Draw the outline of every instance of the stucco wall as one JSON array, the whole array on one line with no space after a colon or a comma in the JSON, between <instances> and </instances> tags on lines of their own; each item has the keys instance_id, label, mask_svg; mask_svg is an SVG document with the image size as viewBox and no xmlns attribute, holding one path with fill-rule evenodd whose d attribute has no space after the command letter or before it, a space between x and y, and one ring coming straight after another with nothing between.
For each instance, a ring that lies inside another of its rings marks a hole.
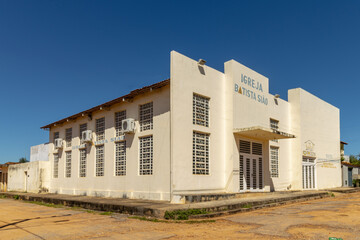
<instances>
[{"instance_id":1,"label":"stucco wall","mask_svg":"<svg viewBox=\"0 0 360 240\"><path fill-rule=\"evenodd\" d=\"M51 128L50 134L51 150L50 158L53 170L54 157L54 153L59 153L59 174L58 178L51 178L52 180L50 191L57 193L113 197L138 198L162 200L170 200L170 88L171 87L167 86L135 98L130 102L124 102L114 105L109 110L100 110L93 113L91 121L85 116L57 127ZM93 145L87 147L87 164L86 177L79 177L79 160L80 156L79 149L75 147L80 146L80 133L79 126L84 123L88 123L88 130L93 130L93 143L96 139L95 130L95 123L97 118L105 117L105 165L104 176L98 177L95 176L96 149ZM125 134L126 146L126 176L115 176L115 143L110 140L115 137L115 112L126 110L126 117L135 119L136 123L136 130L135 134ZM139 137L153 135L153 175L139 175ZM139 127L139 105L147 103L153 101L153 130L149 130L140 132ZM58 131L60 134L60 138L65 139L65 129L72 127L73 138L71 147L55 150L53 144L53 133ZM65 177L65 165L66 151L72 151L71 168L71 178Z\"/></svg>"},{"instance_id":2,"label":"stucco wall","mask_svg":"<svg viewBox=\"0 0 360 240\"><path fill-rule=\"evenodd\" d=\"M316 188L321 189L341 186L340 144L340 116L339 109L322 100L306 91L300 88L289 90L289 100L292 110L291 116L292 122L292 128L297 137L293 142L292 153L292 183L295 189L302 189L302 168L302 159L303 155L306 150L306 142L310 141L313 145L313 149L309 151L314 153L316 157Z\"/></svg>"},{"instance_id":3,"label":"stucco wall","mask_svg":"<svg viewBox=\"0 0 360 240\"><path fill-rule=\"evenodd\" d=\"M36 193L41 192L48 192L50 185L50 162L42 161L37 161L35 162L31 162L13 165L10 165L8 171L8 191L32 192Z\"/></svg>"},{"instance_id":4,"label":"stucco wall","mask_svg":"<svg viewBox=\"0 0 360 240\"><path fill-rule=\"evenodd\" d=\"M32 146L30 149L30 162L39 161L48 161L49 159L49 144L47 143L43 144L37 145L36 146Z\"/></svg>"},{"instance_id":5,"label":"stucco wall","mask_svg":"<svg viewBox=\"0 0 360 240\"><path fill-rule=\"evenodd\" d=\"M172 191L176 194L198 192L224 192L229 181L229 176L230 172L228 167L232 165L232 148L231 144L232 130L232 121L229 109L232 107L227 105L230 101L226 99L228 89L224 74L208 66L200 67L197 62L172 50L171 55L171 149L172 171ZM196 175L192 173L193 163L193 131L196 131L210 134L209 161L210 175ZM209 103L209 127L201 126L193 124L193 93L210 98Z\"/></svg>"},{"instance_id":6,"label":"stucco wall","mask_svg":"<svg viewBox=\"0 0 360 240\"><path fill-rule=\"evenodd\" d=\"M268 92L269 88L269 79L251 69L233 60L231 60L225 63L225 73L228 84L231 84L231 88L233 115L233 128L245 128L261 126L261 127L270 128L270 118L279 121L279 131L288 133L292 133L290 122L290 104L279 98L275 99L273 95ZM291 176L289 169L290 167L290 145L293 139L286 139L278 140L278 142L261 139L252 139L239 136L233 137L233 153L234 159L233 164L234 174L233 178L232 191L239 189L239 177L238 173L239 165L239 140L241 139L250 141L254 140L263 144L263 168L265 191L276 190L285 190L289 187ZM270 146L279 147L279 177L271 178L270 173L269 151Z\"/></svg>"}]
</instances>

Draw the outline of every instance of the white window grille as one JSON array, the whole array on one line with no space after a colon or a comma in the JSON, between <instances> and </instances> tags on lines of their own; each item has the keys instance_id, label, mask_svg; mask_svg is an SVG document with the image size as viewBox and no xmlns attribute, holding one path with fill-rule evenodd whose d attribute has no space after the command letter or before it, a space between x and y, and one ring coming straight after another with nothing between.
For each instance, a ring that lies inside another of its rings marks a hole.
<instances>
[{"instance_id":1,"label":"white window grille","mask_svg":"<svg viewBox=\"0 0 360 240\"><path fill-rule=\"evenodd\" d=\"M140 131L144 131L153 129L153 102L150 102L142 105L141 104L139 109L140 115Z\"/></svg>"},{"instance_id":2,"label":"white window grille","mask_svg":"<svg viewBox=\"0 0 360 240\"><path fill-rule=\"evenodd\" d=\"M96 147L96 176L104 176L104 145L101 145Z\"/></svg>"},{"instance_id":3,"label":"white window grille","mask_svg":"<svg viewBox=\"0 0 360 240\"><path fill-rule=\"evenodd\" d=\"M303 185L303 189L312 189L316 188L316 182L315 184L316 174L316 167L315 159L313 158L309 158L303 157L302 166L302 173Z\"/></svg>"},{"instance_id":4,"label":"white window grille","mask_svg":"<svg viewBox=\"0 0 360 240\"><path fill-rule=\"evenodd\" d=\"M83 123L85 124L80 124L80 136L79 134L81 140L82 136L82 133L87 130L87 123Z\"/></svg>"},{"instance_id":5,"label":"white window grille","mask_svg":"<svg viewBox=\"0 0 360 240\"><path fill-rule=\"evenodd\" d=\"M272 130L276 130L276 132L279 128L279 121L274 119L270 119L270 127ZM278 142L278 139L274 139L271 141Z\"/></svg>"},{"instance_id":6,"label":"white window grille","mask_svg":"<svg viewBox=\"0 0 360 240\"><path fill-rule=\"evenodd\" d=\"M275 178L279 177L278 158L279 160L279 148L275 147L270 147L270 169L271 177Z\"/></svg>"},{"instance_id":7,"label":"white window grille","mask_svg":"<svg viewBox=\"0 0 360 240\"><path fill-rule=\"evenodd\" d=\"M59 138L59 132L54 132L54 136L53 141L55 144L55 139Z\"/></svg>"},{"instance_id":8,"label":"white window grille","mask_svg":"<svg viewBox=\"0 0 360 240\"><path fill-rule=\"evenodd\" d=\"M118 112L115 113L115 125L116 137L120 136L121 135L122 127L122 120L126 119L126 110Z\"/></svg>"},{"instance_id":9,"label":"white window grille","mask_svg":"<svg viewBox=\"0 0 360 240\"><path fill-rule=\"evenodd\" d=\"M193 124L199 125L207 127L209 126L209 98L204 97L196 94L193 94Z\"/></svg>"},{"instance_id":10,"label":"white window grille","mask_svg":"<svg viewBox=\"0 0 360 240\"><path fill-rule=\"evenodd\" d=\"M115 148L116 148L115 163L115 175L118 176L125 176L126 174L126 141L121 141L123 142L117 142Z\"/></svg>"},{"instance_id":11,"label":"white window grille","mask_svg":"<svg viewBox=\"0 0 360 240\"><path fill-rule=\"evenodd\" d=\"M66 147L71 147L72 135L72 128L67 128L66 131L66 137L65 135L66 141Z\"/></svg>"},{"instance_id":12,"label":"white window grille","mask_svg":"<svg viewBox=\"0 0 360 240\"><path fill-rule=\"evenodd\" d=\"M98 119L96 119L96 137L97 141L104 140L105 138L105 117Z\"/></svg>"},{"instance_id":13,"label":"white window grille","mask_svg":"<svg viewBox=\"0 0 360 240\"><path fill-rule=\"evenodd\" d=\"M209 175L209 134L201 133L197 132L193 132L193 174L202 175Z\"/></svg>"},{"instance_id":14,"label":"white window grille","mask_svg":"<svg viewBox=\"0 0 360 240\"><path fill-rule=\"evenodd\" d=\"M66 173L65 171L66 175L64 175L68 178L72 177L71 176L71 151L67 151L66 154Z\"/></svg>"},{"instance_id":15,"label":"white window grille","mask_svg":"<svg viewBox=\"0 0 360 240\"><path fill-rule=\"evenodd\" d=\"M152 136L142 137L140 139L140 154L139 159L140 161L139 166L139 174L142 175L152 175L153 173L153 136L151 135Z\"/></svg>"},{"instance_id":16,"label":"white window grille","mask_svg":"<svg viewBox=\"0 0 360 240\"><path fill-rule=\"evenodd\" d=\"M270 119L270 128L274 130L278 130L279 128L279 121L278 121L274 119Z\"/></svg>"},{"instance_id":17,"label":"white window grille","mask_svg":"<svg viewBox=\"0 0 360 240\"><path fill-rule=\"evenodd\" d=\"M86 177L86 170L87 160L86 149L80 149L80 165L79 172L80 170L79 175L81 177Z\"/></svg>"},{"instance_id":18,"label":"white window grille","mask_svg":"<svg viewBox=\"0 0 360 240\"><path fill-rule=\"evenodd\" d=\"M58 154L54 154L54 158L53 173L53 178L58 178L58 170L59 158Z\"/></svg>"}]
</instances>

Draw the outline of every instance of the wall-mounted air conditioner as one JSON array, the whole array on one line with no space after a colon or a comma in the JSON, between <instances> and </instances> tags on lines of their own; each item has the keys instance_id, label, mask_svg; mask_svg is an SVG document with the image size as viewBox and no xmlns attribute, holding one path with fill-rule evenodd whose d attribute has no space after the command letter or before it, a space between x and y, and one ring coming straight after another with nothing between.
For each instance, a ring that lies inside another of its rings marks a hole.
<instances>
[{"instance_id":1,"label":"wall-mounted air conditioner","mask_svg":"<svg viewBox=\"0 0 360 240\"><path fill-rule=\"evenodd\" d=\"M82 132L81 141L82 143L91 142L92 142L92 132L91 130L87 130Z\"/></svg>"},{"instance_id":2,"label":"wall-mounted air conditioner","mask_svg":"<svg viewBox=\"0 0 360 240\"><path fill-rule=\"evenodd\" d=\"M134 119L130 118L122 120L122 132L125 133L134 133L135 131L136 126L135 121Z\"/></svg>"},{"instance_id":3,"label":"wall-mounted air conditioner","mask_svg":"<svg viewBox=\"0 0 360 240\"><path fill-rule=\"evenodd\" d=\"M63 140L60 138L56 138L54 141L54 145L56 149L59 149L63 147Z\"/></svg>"}]
</instances>

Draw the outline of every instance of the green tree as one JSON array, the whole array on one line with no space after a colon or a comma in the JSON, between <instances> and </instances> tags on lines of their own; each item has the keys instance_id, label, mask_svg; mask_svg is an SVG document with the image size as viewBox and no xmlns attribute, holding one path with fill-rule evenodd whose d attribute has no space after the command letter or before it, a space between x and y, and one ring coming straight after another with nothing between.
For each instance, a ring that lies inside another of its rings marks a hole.
<instances>
[{"instance_id":1,"label":"green tree","mask_svg":"<svg viewBox=\"0 0 360 240\"><path fill-rule=\"evenodd\" d=\"M360 161L358 157L359 156L351 155L350 155L349 159L350 163L356 165L360 165Z\"/></svg>"},{"instance_id":2,"label":"green tree","mask_svg":"<svg viewBox=\"0 0 360 240\"><path fill-rule=\"evenodd\" d=\"M23 157L19 159L19 163L23 163L30 162L24 157Z\"/></svg>"}]
</instances>

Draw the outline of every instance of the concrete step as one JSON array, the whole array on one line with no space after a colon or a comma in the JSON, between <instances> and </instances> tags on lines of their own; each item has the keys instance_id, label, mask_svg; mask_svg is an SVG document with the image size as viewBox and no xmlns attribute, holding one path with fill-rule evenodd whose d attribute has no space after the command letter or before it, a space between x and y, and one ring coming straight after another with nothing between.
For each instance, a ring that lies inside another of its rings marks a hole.
<instances>
[{"instance_id":1,"label":"concrete step","mask_svg":"<svg viewBox=\"0 0 360 240\"><path fill-rule=\"evenodd\" d=\"M205 202L223 200L239 198L248 198L255 197L268 196L274 194L278 195L279 194L285 194L299 192L301 191L279 191L277 192L254 192L234 193L218 193L190 194L183 194L179 196L186 198L185 199L185 203L189 204L190 203L194 203Z\"/></svg>"},{"instance_id":2,"label":"concrete step","mask_svg":"<svg viewBox=\"0 0 360 240\"><path fill-rule=\"evenodd\" d=\"M232 204L214 207L204 208L211 213L206 214L196 215L189 216L189 219L193 219L210 218L222 216L242 212L246 212L253 211L259 209L271 207L281 206L282 205L306 201L330 197L330 195L326 192L322 192L320 193L308 194L304 195L294 196L264 200L243 202L239 204Z\"/></svg>"}]
</instances>

